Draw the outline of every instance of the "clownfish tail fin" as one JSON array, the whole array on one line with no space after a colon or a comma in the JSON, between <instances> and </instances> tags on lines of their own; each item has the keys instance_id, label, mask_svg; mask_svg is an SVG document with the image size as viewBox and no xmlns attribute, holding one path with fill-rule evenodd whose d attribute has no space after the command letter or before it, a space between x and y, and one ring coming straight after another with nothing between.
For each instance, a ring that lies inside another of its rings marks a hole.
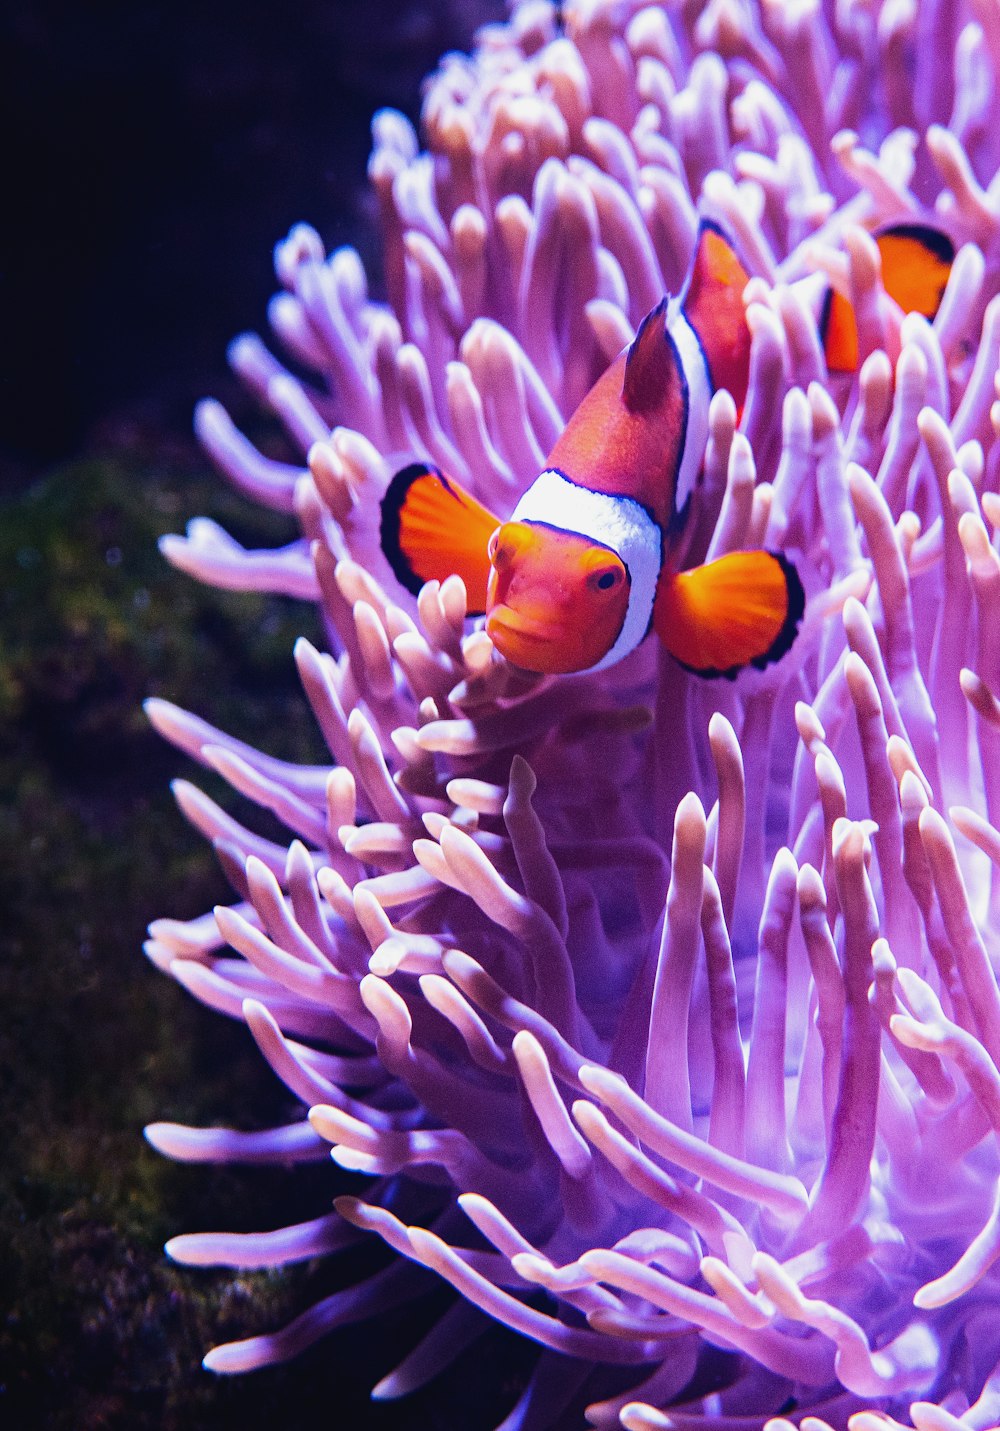
<instances>
[{"instance_id":1,"label":"clownfish tail fin","mask_svg":"<svg viewBox=\"0 0 1000 1431\"><path fill-rule=\"evenodd\" d=\"M761 669L783 657L794 642L804 610L806 596L796 568L783 554L762 550L734 552L690 570L677 573L666 571L661 578L654 606L653 623L658 636L672 656L687 669L704 677L733 678L748 665Z\"/></svg>"},{"instance_id":2,"label":"clownfish tail fin","mask_svg":"<svg viewBox=\"0 0 1000 1431\"><path fill-rule=\"evenodd\" d=\"M485 613L487 584L490 570L487 542L501 522L460 485L431 464L416 462L395 473L381 501L380 539L382 551L399 583L415 596L428 580L443 581L453 573L461 576L466 586L468 614L477 615Z\"/></svg>"},{"instance_id":3,"label":"clownfish tail fin","mask_svg":"<svg viewBox=\"0 0 1000 1431\"><path fill-rule=\"evenodd\" d=\"M692 264L681 300L682 311L700 340L714 389L725 388L732 394L739 409L743 406L749 381L750 335L746 322L742 295L750 276L730 240L718 224L703 217L699 225Z\"/></svg>"}]
</instances>

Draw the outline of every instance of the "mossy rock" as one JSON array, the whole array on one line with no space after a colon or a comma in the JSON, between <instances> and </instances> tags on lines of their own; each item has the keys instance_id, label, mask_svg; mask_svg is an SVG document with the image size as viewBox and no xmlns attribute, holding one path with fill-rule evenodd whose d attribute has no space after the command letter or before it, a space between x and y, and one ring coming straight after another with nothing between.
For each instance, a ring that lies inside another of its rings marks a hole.
<instances>
[{"instance_id":1,"label":"mossy rock","mask_svg":"<svg viewBox=\"0 0 1000 1431\"><path fill-rule=\"evenodd\" d=\"M295 676L291 645L303 630L318 638L312 609L288 600L214 592L171 570L157 551L156 538L206 509L254 546L288 541L290 522L249 509L207 473L133 469L120 463L87 462L60 470L0 512L0 569L13 574L0 594L0 785L9 794L0 807L0 973L4 1010L0 1028L0 1126L4 1149L0 1190L0 1278L6 1311L0 1331L0 1420L23 1427L221 1425L242 1406L241 1424L255 1424L252 1387L226 1389L197 1366L201 1354L226 1326L230 1335L279 1325L300 1310L302 1271L283 1276L192 1275L170 1267L161 1254L164 1237L190 1226L264 1226L325 1211L327 1168L307 1172L176 1168L145 1146L140 1128L154 1117L264 1125L297 1115L294 1101L264 1066L244 1028L203 1010L141 958L144 925L156 915L193 916L230 895L209 848L185 825L168 791L169 777L184 772L224 798L220 786L154 735L140 707L143 696L159 693L285 758L316 761L325 755Z\"/></svg>"},{"instance_id":2,"label":"mossy rock","mask_svg":"<svg viewBox=\"0 0 1000 1431\"><path fill-rule=\"evenodd\" d=\"M183 773L266 834L269 822L153 734L140 708L145 695L162 695L274 755L310 763L328 758L298 685L291 653L298 634L322 641L313 608L290 600L214 592L171 570L157 552L157 538L198 514L211 515L248 546L280 545L294 534L289 520L251 509L208 473L88 461L59 471L0 513L0 563L17 577L0 594L0 783L14 798L0 805L0 997L0 1066L13 1072L0 1083L0 1284L0 1423L36 1431L200 1431L329 1425L360 1431L452 1431L493 1426L515 1399L537 1350L495 1328L461 1358L458 1372L398 1403L372 1403L368 1391L420 1338L451 1299L430 1277L428 1296L337 1333L292 1363L242 1377L218 1378L200 1368L201 1355L212 1344L279 1328L328 1293L351 1285L391 1259L375 1238L359 1249L281 1272L247 1274L175 1267L162 1255L163 1240L184 1230L261 1230L321 1215L339 1192L364 1193L367 1182L324 1162L294 1169L174 1165L151 1151L140 1131L152 1119L261 1128L300 1117L303 1112L267 1068L243 1025L205 1010L140 956L146 922L160 915L191 917L232 896L208 847L185 825L168 791L169 778Z\"/></svg>"}]
</instances>

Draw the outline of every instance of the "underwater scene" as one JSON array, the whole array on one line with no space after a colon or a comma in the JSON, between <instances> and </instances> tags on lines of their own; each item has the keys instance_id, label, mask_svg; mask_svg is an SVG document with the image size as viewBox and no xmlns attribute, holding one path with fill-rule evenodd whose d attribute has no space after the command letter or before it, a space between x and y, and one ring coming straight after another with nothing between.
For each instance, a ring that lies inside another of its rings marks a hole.
<instances>
[{"instance_id":1,"label":"underwater scene","mask_svg":"<svg viewBox=\"0 0 1000 1431\"><path fill-rule=\"evenodd\" d=\"M311 0L299 11L106 6L98 16L16 5L7 20L20 222L4 240L10 352L23 358L4 392L0 717L4 866L0 1420L15 1427L291 1427L780 1431L984 1431L1000 1425L1000 135L1000 7L992 0L538 0L361 7Z\"/></svg>"}]
</instances>

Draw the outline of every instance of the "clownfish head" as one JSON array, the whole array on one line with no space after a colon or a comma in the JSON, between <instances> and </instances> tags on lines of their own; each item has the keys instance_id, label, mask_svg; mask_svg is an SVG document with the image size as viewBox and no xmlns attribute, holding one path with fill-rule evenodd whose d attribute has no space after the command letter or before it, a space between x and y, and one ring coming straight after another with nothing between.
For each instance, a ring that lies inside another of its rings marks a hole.
<instances>
[{"instance_id":1,"label":"clownfish head","mask_svg":"<svg viewBox=\"0 0 1000 1431\"><path fill-rule=\"evenodd\" d=\"M630 579L626 565L614 551L581 534L515 519L495 529L488 546L491 568L488 583L486 629L498 651L513 664L530 671L555 675L594 668L612 649L623 627L629 603Z\"/></svg>"}]
</instances>

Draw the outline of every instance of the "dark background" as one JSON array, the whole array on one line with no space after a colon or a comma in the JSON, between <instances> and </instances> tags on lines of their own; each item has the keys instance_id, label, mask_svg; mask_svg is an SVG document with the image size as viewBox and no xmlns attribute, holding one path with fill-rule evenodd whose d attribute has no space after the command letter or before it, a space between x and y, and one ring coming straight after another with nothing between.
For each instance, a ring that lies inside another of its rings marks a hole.
<instances>
[{"instance_id":1,"label":"dark background","mask_svg":"<svg viewBox=\"0 0 1000 1431\"><path fill-rule=\"evenodd\" d=\"M372 111L390 103L417 117L420 82L447 48L467 48L476 24L502 15L502 0L268 0L201 0L8 0L0 9L0 132L3 136L3 222L0 226L0 445L8 490L65 458L157 433L186 441L192 401L219 386L225 344L238 330L263 323L274 244L299 219L317 226L330 246L353 242L377 273L377 245L364 182Z\"/></svg>"},{"instance_id":2,"label":"dark background","mask_svg":"<svg viewBox=\"0 0 1000 1431\"><path fill-rule=\"evenodd\" d=\"M238 1379L213 1378L198 1365L209 1344L281 1326L318 1298L380 1264L378 1249L270 1275L174 1268L162 1255L163 1240L183 1230L266 1228L322 1214L336 1191L365 1189L327 1164L299 1170L175 1166L144 1144L140 1128L152 1119L258 1128L301 1116L239 1025L205 1010L143 960L139 947L150 918L194 916L231 896L208 848L185 826L168 793L171 776L191 777L225 803L225 789L155 738L140 711L143 696L164 695L278 756L309 761L326 758L294 677L290 647L302 631L319 640L310 609L286 600L211 592L170 571L157 552L156 537L208 512L250 545L278 544L293 535L284 520L249 508L210 471L190 434L192 403L209 392L256 421L225 370L225 345L241 329L263 329L273 246L297 220L314 223L328 244L355 243L378 287L378 245L365 182L371 112L388 102L417 117L420 82L446 48L467 48L475 25L500 15L498 0L238 3L11 0L0 9L0 126L4 150L0 270L0 1424L22 1431L198 1431L218 1427L459 1428L494 1425L511 1405L534 1354L493 1331L462 1358L458 1373L401 1404L373 1405L366 1394L447 1304L440 1294L324 1341L298 1362Z\"/></svg>"}]
</instances>

